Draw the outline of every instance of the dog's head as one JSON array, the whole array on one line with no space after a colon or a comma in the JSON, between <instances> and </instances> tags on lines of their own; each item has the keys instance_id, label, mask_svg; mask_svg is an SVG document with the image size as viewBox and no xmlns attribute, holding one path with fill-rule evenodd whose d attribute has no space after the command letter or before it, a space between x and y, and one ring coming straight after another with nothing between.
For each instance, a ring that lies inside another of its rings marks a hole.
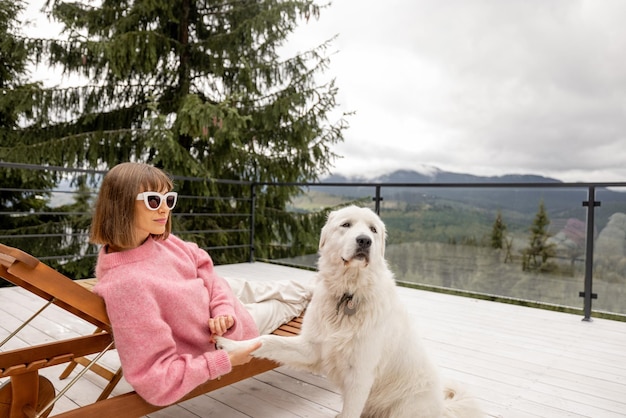
<instances>
[{"instance_id":1,"label":"dog's head","mask_svg":"<svg viewBox=\"0 0 626 418\"><path fill-rule=\"evenodd\" d=\"M371 209L354 206L349 206L330 213L326 223L321 232L319 247L320 257L331 264L341 263L345 266L356 267L366 267L371 263L384 262L386 231L384 224L378 216Z\"/></svg>"}]
</instances>

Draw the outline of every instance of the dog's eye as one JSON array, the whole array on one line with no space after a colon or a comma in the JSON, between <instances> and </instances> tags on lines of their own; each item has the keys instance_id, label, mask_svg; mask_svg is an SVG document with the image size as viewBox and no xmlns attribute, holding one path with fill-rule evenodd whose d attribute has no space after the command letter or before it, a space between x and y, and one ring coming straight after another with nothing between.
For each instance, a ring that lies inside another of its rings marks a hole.
<instances>
[{"instance_id":1,"label":"dog's eye","mask_svg":"<svg viewBox=\"0 0 626 418\"><path fill-rule=\"evenodd\" d=\"M377 233L377 231L376 227L372 227L374 226L370 227L371 232L376 233Z\"/></svg>"},{"instance_id":2,"label":"dog's eye","mask_svg":"<svg viewBox=\"0 0 626 418\"><path fill-rule=\"evenodd\" d=\"M346 222L342 224L341 227L345 228L349 228L351 226L350 222Z\"/></svg>"}]
</instances>

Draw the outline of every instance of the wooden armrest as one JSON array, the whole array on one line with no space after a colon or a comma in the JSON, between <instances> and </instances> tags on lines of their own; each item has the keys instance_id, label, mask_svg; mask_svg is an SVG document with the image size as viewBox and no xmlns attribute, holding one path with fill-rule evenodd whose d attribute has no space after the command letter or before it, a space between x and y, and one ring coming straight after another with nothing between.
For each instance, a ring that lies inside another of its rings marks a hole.
<instances>
[{"instance_id":1,"label":"wooden armrest","mask_svg":"<svg viewBox=\"0 0 626 418\"><path fill-rule=\"evenodd\" d=\"M36 258L27 253L15 248L11 247L5 245L0 243L0 259L3 265L12 264L16 259L32 268L36 267L40 261Z\"/></svg>"},{"instance_id":2,"label":"wooden armrest","mask_svg":"<svg viewBox=\"0 0 626 418\"><path fill-rule=\"evenodd\" d=\"M59 272L20 250L0 244L0 254L3 260L0 266L0 276L12 283L25 289L48 301L52 301L56 305L100 328L111 331L110 324L103 299Z\"/></svg>"}]
</instances>

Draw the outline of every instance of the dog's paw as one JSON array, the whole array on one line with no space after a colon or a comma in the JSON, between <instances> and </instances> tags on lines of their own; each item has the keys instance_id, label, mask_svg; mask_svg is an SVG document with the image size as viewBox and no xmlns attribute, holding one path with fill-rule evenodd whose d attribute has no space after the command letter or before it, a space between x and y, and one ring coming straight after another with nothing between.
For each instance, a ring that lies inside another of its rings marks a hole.
<instances>
[{"instance_id":1,"label":"dog's paw","mask_svg":"<svg viewBox=\"0 0 626 418\"><path fill-rule=\"evenodd\" d=\"M214 338L216 342L216 348L218 349L222 349L228 352L231 352L236 350L241 347L241 343L221 336L215 336Z\"/></svg>"}]
</instances>

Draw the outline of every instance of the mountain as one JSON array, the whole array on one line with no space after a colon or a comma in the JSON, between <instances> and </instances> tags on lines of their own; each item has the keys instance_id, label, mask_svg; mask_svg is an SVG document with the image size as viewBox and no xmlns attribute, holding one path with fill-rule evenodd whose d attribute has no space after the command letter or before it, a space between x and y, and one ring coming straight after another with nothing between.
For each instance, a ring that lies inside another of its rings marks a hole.
<instances>
[{"instance_id":1,"label":"mountain","mask_svg":"<svg viewBox=\"0 0 626 418\"><path fill-rule=\"evenodd\" d=\"M525 175L511 174L499 176L479 176L470 174L447 172L434 168L423 172L404 170L399 170L374 178L347 177L342 175L331 175L321 180L322 183L356 183L355 187L344 187L322 186L314 189L329 194L352 198L364 198L376 195L375 185L380 184L382 199L403 201L412 204L437 202L443 205L446 201L470 205L474 207L492 210L507 210L529 214L537 213L539 202L543 201L548 211L554 215L562 216L566 215L584 219L586 212L582 203L588 199L588 190L584 187L577 188L565 187L542 187L542 184L563 183L559 180L538 175ZM596 200L604 201L604 207L611 207L615 210L625 210L626 193L615 192L604 188L596 188ZM532 187L437 187L436 185L446 183L473 183L480 184L525 183L532 184ZM393 187L385 186L395 182Z\"/></svg>"},{"instance_id":2,"label":"mountain","mask_svg":"<svg viewBox=\"0 0 626 418\"><path fill-rule=\"evenodd\" d=\"M342 183L560 183L561 181L552 178L535 175L525 175L511 174L500 176L480 176L469 174L443 171L433 167L428 173L424 173L411 170L399 170L370 179L358 176L348 177L341 175L331 175L321 180L322 182L327 183L335 182Z\"/></svg>"}]
</instances>

